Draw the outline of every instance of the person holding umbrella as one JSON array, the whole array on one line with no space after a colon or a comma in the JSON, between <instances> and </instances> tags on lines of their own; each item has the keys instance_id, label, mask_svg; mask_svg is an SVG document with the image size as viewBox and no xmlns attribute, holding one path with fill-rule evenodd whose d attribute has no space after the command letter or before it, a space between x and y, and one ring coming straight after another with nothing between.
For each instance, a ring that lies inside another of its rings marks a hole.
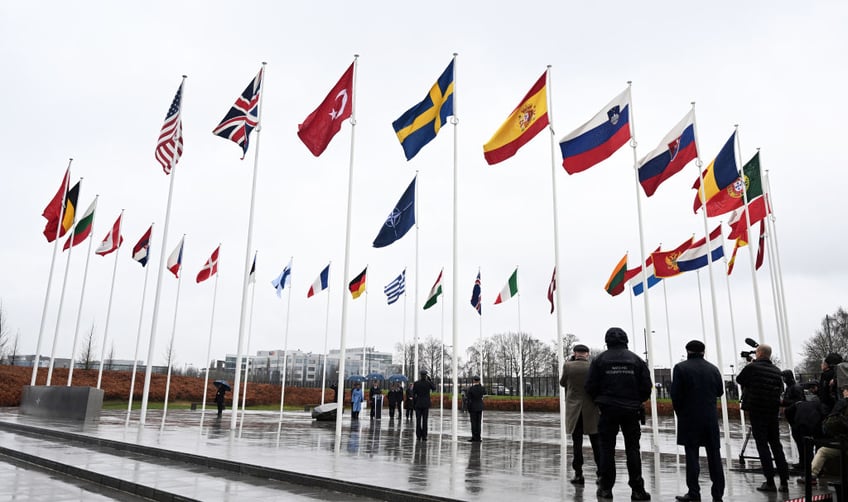
<instances>
[{"instance_id":1,"label":"person holding umbrella","mask_svg":"<svg viewBox=\"0 0 848 502\"><path fill-rule=\"evenodd\" d=\"M217 405L218 411L217 417L221 418L225 405L225 393L230 390L230 385L225 381L219 380L214 382L214 384L217 389L215 397L215 401Z\"/></svg>"}]
</instances>

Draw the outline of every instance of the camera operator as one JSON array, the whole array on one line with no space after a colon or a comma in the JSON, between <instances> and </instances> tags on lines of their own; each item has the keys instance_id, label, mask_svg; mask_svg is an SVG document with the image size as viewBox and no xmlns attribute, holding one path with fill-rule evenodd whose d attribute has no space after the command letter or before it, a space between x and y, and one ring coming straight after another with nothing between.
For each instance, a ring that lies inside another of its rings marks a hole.
<instances>
[{"instance_id":1,"label":"camera operator","mask_svg":"<svg viewBox=\"0 0 848 502\"><path fill-rule=\"evenodd\" d=\"M431 405L430 392L436 390L436 387L426 370L422 369L418 380L413 384L413 393L414 407L416 418L416 439L426 441L428 432L428 420L429 410Z\"/></svg>"}]
</instances>

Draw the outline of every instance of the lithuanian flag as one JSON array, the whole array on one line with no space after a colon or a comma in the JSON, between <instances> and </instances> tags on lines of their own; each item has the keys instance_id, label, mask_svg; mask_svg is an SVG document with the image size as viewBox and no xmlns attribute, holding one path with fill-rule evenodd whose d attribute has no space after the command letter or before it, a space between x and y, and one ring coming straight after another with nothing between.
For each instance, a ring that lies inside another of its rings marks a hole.
<instances>
[{"instance_id":1,"label":"lithuanian flag","mask_svg":"<svg viewBox=\"0 0 848 502\"><path fill-rule=\"evenodd\" d=\"M627 270L627 252L625 254L615 267L604 288L611 296L615 296L623 292L625 284L627 280L626 274Z\"/></svg>"}]
</instances>

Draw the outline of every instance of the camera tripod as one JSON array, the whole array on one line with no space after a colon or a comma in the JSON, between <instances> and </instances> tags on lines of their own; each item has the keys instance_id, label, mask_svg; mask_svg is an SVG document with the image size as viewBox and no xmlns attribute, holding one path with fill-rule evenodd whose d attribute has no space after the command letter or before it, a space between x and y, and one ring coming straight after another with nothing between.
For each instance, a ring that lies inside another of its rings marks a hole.
<instances>
[{"instance_id":1,"label":"camera tripod","mask_svg":"<svg viewBox=\"0 0 848 502\"><path fill-rule=\"evenodd\" d=\"M745 459L752 459L759 460L759 455L755 456L746 456L745 453L748 444L752 437L752 430L749 424L745 436L739 455L739 462L741 468L745 468Z\"/></svg>"}]
</instances>

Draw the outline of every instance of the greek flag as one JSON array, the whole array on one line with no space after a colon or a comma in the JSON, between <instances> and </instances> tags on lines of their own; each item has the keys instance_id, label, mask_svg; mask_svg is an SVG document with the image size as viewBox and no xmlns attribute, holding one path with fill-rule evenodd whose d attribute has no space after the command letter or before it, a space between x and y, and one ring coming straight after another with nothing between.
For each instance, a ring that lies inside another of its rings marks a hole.
<instances>
[{"instance_id":1,"label":"greek flag","mask_svg":"<svg viewBox=\"0 0 848 502\"><path fill-rule=\"evenodd\" d=\"M387 296L387 301L389 305L397 301L399 297L405 293L405 270L395 279L384 287L384 292Z\"/></svg>"}]
</instances>

